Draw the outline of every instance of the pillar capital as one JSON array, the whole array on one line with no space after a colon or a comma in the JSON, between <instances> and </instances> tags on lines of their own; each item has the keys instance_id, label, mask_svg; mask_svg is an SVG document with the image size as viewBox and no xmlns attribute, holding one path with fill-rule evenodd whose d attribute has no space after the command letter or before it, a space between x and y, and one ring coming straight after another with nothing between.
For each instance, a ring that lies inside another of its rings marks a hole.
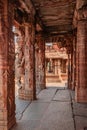
<instances>
[{"instance_id":1,"label":"pillar capital","mask_svg":"<svg viewBox=\"0 0 87 130\"><path fill-rule=\"evenodd\" d=\"M80 21L87 21L87 7L84 7L78 10L77 11L77 20Z\"/></svg>"}]
</instances>

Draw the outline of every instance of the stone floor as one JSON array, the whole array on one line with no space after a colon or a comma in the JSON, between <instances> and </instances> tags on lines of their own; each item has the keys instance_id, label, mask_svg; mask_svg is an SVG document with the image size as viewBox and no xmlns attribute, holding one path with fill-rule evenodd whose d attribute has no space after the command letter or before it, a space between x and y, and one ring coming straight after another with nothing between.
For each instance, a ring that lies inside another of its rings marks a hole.
<instances>
[{"instance_id":1,"label":"stone floor","mask_svg":"<svg viewBox=\"0 0 87 130\"><path fill-rule=\"evenodd\" d=\"M16 96L16 105L17 107L16 112L17 124L10 130L87 130L87 104L75 103L74 100L74 92L66 89L66 88L48 88L42 91L38 94L38 98L36 101L32 101L34 102L19 100Z\"/></svg>"}]
</instances>

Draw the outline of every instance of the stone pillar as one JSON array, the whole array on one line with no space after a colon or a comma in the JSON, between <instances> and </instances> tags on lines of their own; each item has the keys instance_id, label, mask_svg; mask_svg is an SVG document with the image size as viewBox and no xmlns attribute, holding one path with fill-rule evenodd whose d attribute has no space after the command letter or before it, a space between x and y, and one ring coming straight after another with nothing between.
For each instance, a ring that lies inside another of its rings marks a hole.
<instances>
[{"instance_id":1,"label":"stone pillar","mask_svg":"<svg viewBox=\"0 0 87 130\"><path fill-rule=\"evenodd\" d=\"M73 65L72 70L72 90L74 90L76 85L76 36L74 34L73 39L73 63L72 67Z\"/></svg>"},{"instance_id":2,"label":"stone pillar","mask_svg":"<svg viewBox=\"0 0 87 130\"><path fill-rule=\"evenodd\" d=\"M33 14L31 17L32 19L31 18L31 22L30 23L26 23L24 24L25 30L25 55L24 53L25 57L25 86L23 88L19 89L19 98L27 100L32 100L36 99L36 83L35 76L36 78L35 73L35 30L34 21L33 22L32 20L35 20L33 18Z\"/></svg>"},{"instance_id":3,"label":"stone pillar","mask_svg":"<svg viewBox=\"0 0 87 130\"><path fill-rule=\"evenodd\" d=\"M59 81L63 82L62 81L61 72L60 63L61 65L60 60L59 58L58 60L58 66L57 67L58 71Z\"/></svg>"},{"instance_id":4,"label":"stone pillar","mask_svg":"<svg viewBox=\"0 0 87 130\"><path fill-rule=\"evenodd\" d=\"M55 75L59 74L58 73L58 62L56 58L55 60Z\"/></svg>"},{"instance_id":5,"label":"stone pillar","mask_svg":"<svg viewBox=\"0 0 87 130\"><path fill-rule=\"evenodd\" d=\"M0 130L7 130L11 128L15 123L16 122L15 117L15 84L14 79L15 77L14 72L14 68L15 54L14 39L12 30L13 22L13 6L6 0L1 0L0 3Z\"/></svg>"},{"instance_id":6,"label":"stone pillar","mask_svg":"<svg viewBox=\"0 0 87 130\"><path fill-rule=\"evenodd\" d=\"M36 41L35 44L35 66L36 70L35 68L36 78L36 92L40 91L41 89L40 90L40 86L39 83L40 85L40 81L39 68L39 47Z\"/></svg>"},{"instance_id":7,"label":"stone pillar","mask_svg":"<svg viewBox=\"0 0 87 130\"><path fill-rule=\"evenodd\" d=\"M87 104L87 8L85 6L81 6L83 7L79 9L77 13L78 24L77 25L77 39L76 54L76 68L77 66L76 71L76 85L75 98L77 102L86 102Z\"/></svg>"},{"instance_id":8,"label":"stone pillar","mask_svg":"<svg viewBox=\"0 0 87 130\"><path fill-rule=\"evenodd\" d=\"M45 76L46 78L45 73L45 41L42 33L41 33L37 35L37 40L36 41L38 45L39 48L37 49L39 49L38 54L39 52L38 56L39 54L38 59L38 63L39 61L38 66L39 80L40 80L39 83L41 90L46 88L46 83L45 79L46 81Z\"/></svg>"},{"instance_id":9,"label":"stone pillar","mask_svg":"<svg viewBox=\"0 0 87 130\"><path fill-rule=\"evenodd\" d=\"M24 32L25 34L24 29L24 27L22 26L17 27L15 26L14 30L15 36L17 33L17 37L16 35L17 39L15 43L15 58L16 56L15 61L15 79L16 83L15 81L15 86L19 88L17 89L24 88L24 84L25 85L24 83L25 71L25 62L24 51L25 43L24 45L25 41L24 42L25 38L24 40L25 37Z\"/></svg>"},{"instance_id":10,"label":"stone pillar","mask_svg":"<svg viewBox=\"0 0 87 130\"><path fill-rule=\"evenodd\" d=\"M73 59L74 55L73 57L73 43L71 46L71 80L70 87L72 90L73 82L73 63L74 65Z\"/></svg>"},{"instance_id":11,"label":"stone pillar","mask_svg":"<svg viewBox=\"0 0 87 130\"><path fill-rule=\"evenodd\" d=\"M71 56L70 52L66 52L68 53L68 88L71 88Z\"/></svg>"}]
</instances>

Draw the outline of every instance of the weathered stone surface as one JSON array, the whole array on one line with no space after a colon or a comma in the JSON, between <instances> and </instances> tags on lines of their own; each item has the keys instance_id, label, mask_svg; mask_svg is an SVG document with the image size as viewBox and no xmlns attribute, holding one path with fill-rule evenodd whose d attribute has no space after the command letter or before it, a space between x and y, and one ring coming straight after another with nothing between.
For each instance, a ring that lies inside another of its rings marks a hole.
<instances>
[{"instance_id":1,"label":"weathered stone surface","mask_svg":"<svg viewBox=\"0 0 87 130\"><path fill-rule=\"evenodd\" d=\"M14 126L12 130L36 130L36 129L39 125L40 124L40 120L21 120L23 121L18 121L18 123Z\"/></svg>"},{"instance_id":2,"label":"weathered stone surface","mask_svg":"<svg viewBox=\"0 0 87 130\"><path fill-rule=\"evenodd\" d=\"M39 33L37 37L36 35L36 54L35 52L36 56L35 59L36 57L36 82L37 88L41 90L46 88L45 79L45 43L44 36L41 32L40 35Z\"/></svg>"},{"instance_id":3,"label":"weathered stone surface","mask_svg":"<svg viewBox=\"0 0 87 130\"><path fill-rule=\"evenodd\" d=\"M87 104L77 103L73 102L73 111L75 116L82 116L87 117Z\"/></svg>"},{"instance_id":4,"label":"weathered stone surface","mask_svg":"<svg viewBox=\"0 0 87 130\"><path fill-rule=\"evenodd\" d=\"M24 88L20 88L19 91L19 98L27 100L32 100L36 99L36 89L35 74L35 66L34 68L35 64L35 50L34 46L35 42L35 29L32 19L33 21L33 16L34 18L33 13L31 17L30 17L32 22L30 23L26 23L25 26L25 48L24 52L25 60L25 83Z\"/></svg>"},{"instance_id":5,"label":"weathered stone surface","mask_svg":"<svg viewBox=\"0 0 87 130\"><path fill-rule=\"evenodd\" d=\"M51 101L53 98L57 90L57 88L51 89L53 88L47 88L49 89L42 90L37 97L37 101L35 102L51 102Z\"/></svg>"},{"instance_id":6,"label":"weathered stone surface","mask_svg":"<svg viewBox=\"0 0 87 130\"><path fill-rule=\"evenodd\" d=\"M87 128L87 117L83 117L75 116L75 118L76 130L84 130L85 128L86 126Z\"/></svg>"},{"instance_id":7,"label":"weathered stone surface","mask_svg":"<svg viewBox=\"0 0 87 130\"><path fill-rule=\"evenodd\" d=\"M66 101L70 102L71 98L70 100L70 94L69 90L58 90L58 91L53 99L53 101L57 100L55 101L62 101L60 102L64 101L66 102Z\"/></svg>"},{"instance_id":8,"label":"weathered stone surface","mask_svg":"<svg viewBox=\"0 0 87 130\"><path fill-rule=\"evenodd\" d=\"M14 60L15 54L14 41L12 29L13 23L13 11L14 9L11 4L8 0L2 1L4 0L1 0L0 3L0 129L3 130L7 130L12 127L15 123L15 94L14 87L15 89L14 76Z\"/></svg>"},{"instance_id":9,"label":"weathered stone surface","mask_svg":"<svg viewBox=\"0 0 87 130\"><path fill-rule=\"evenodd\" d=\"M73 15L75 7L75 5L76 1L74 0L66 1L68 0L63 0L61 1L57 0L53 1L55 0L48 1L50 0L43 1L45 0L32 0L35 6L37 11L38 11L40 17L43 23L46 27L46 31L53 34L62 33L66 33L68 31L72 30L72 23Z\"/></svg>"},{"instance_id":10,"label":"weathered stone surface","mask_svg":"<svg viewBox=\"0 0 87 130\"><path fill-rule=\"evenodd\" d=\"M17 28L15 24L15 29L14 32L16 36L17 34L16 38L17 36L17 39L15 43L15 77L16 85L20 88L18 89L22 88L23 89L25 84L24 83L25 68L25 59L24 55L25 45L25 40L24 42L25 38L24 40L25 36L24 28L22 25L22 28L20 24L19 27L18 26Z\"/></svg>"},{"instance_id":11,"label":"weathered stone surface","mask_svg":"<svg viewBox=\"0 0 87 130\"><path fill-rule=\"evenodd\" d=\"M87 41L87 37L86 39L87 31L87 19L85 20L78 21L77 34L77 47L75 48L77 48L76 52L77 50L76 54L77 52L76 56L77 54L76 59L76 68L77 66L76 73L76 94L75 98L77 102L87 102L87 87L86 82L87 84L87 77L86 79L87 75L87 66L86 68L87 64L86 66L87 54L86 56L87 46L86 48L87 44L86 45Z\"/></svg>"},{"instance_id":12,"label":"weathered stone surface","mask_svg":"<svg viewBox=\"0 0 87 130\"><path fill-rule=\"evenodd\" d=\"M74 130L74 125L73 121L71 108L71 104L67 102L51 102L51 103L46 111L46 112L42 119L39 128L38 126L38 130L66 130L64 129L69 130L67 129L71 130Z\"/></svg>"},{"instance_id":13,"label":"weathered stone surface","mask_svg":"<svg viewBox=\"0 0 87 130\"><path fill-rule=\"evenodd\" d=\"M27 107L28 107L31 102L29 101L18 99L18 98L17 96L15 100L16 106L16 119L18 120L22 118L23 114L23 113Z\"/></svg>"},{"instance_id":14,"label":"weathered stone surface","mask_svg":"<svg viewBox=\"0 0 87 130\"><path fill-rule=\"evenodd\" d=\"M22 120L41 120L43 116L44 115L47 108L49 104L49 103L36 102L32 102L34 103L30 104L29 108L27 108L23 116ZM28 113L29 113L29 114L28 115Z\"/></svg>"}]
</instances>

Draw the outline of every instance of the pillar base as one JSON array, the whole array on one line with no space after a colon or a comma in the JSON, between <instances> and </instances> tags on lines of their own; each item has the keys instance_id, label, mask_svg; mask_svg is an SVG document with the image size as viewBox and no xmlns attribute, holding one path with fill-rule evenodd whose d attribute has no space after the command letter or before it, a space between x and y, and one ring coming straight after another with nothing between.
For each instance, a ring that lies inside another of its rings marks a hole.
<instances>
[{"instance_id":1,"label":"pillar base","mask_svg":"<svg viewBox=\"0 0 87 130\"><path fill-rule=\"evenodd\" d=\"M75 97L75 101L79 103L87 103L87 88L76 88L76 90L75 94L76 92Z\"/></svg>"},{"instance_id":2,"label":"pillar base","mask_svg":"<svg viewBox=\"0 0 87 130\"><path fill-rule=\"evenodd\" d=\"M40 86L41 90L46 89L46 85L44 84L40 84Z\"/></svg>"},{"instance_id":3,"label":"pillar base","mask_svg":"<svg viewBox=\"0 0 87 130\"><path fill-rule=\"evenodd\" d=\"M18 92L18 96L20 99L29 100L36 100L36 97L34 93L33 94L33 90L29 90L19 89Z\"/></svg>"},{"instance_id":4,"label":"pillar base","mask_svg":"<svg viewBox=\"0 0 87 130\"><path fill-rule=\"evenodd\" d=\"M9 119L7 116L7 110L0 110L0 130L8 130L13 127L16 123L16 121L15 114L13 114ZM8 118L8 122L7 120Z\"/></svg>"}]
</instances>

